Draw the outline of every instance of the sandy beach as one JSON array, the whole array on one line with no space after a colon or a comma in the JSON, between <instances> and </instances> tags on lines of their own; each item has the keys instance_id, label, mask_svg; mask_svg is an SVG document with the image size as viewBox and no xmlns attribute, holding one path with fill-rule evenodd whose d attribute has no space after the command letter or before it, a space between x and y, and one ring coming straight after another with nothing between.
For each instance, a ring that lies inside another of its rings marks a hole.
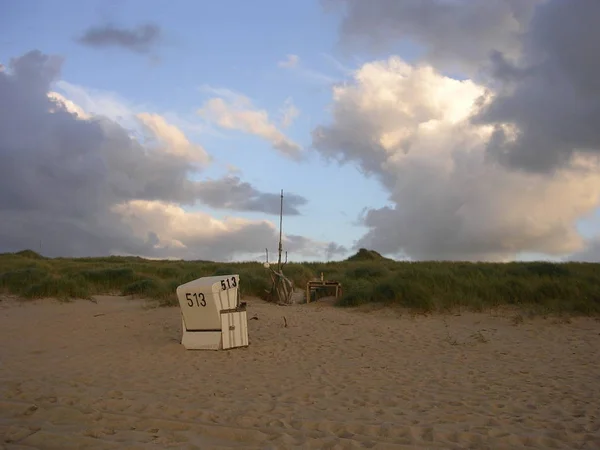
<instances>
[{"instance_id":1,"label":"sandy beach","mask_svg":"<svg viewBox=\"0 0 600 450\"><path fill-rule=\"evenodd\" d=\"M600 321L581 318L564 321L548 318L517 320L511 314L475 314L416 316L389 309L364 311L334 308L326 302L283 307L249 299L248 308L250 347L225 351L186 351L179 342L181 322L178 308L153 308L143 301L119 297L96 297L97 303L83 300L64 304L51 300L23 302L4 297L0 303L0 449L122 449L169 448L192 449L343 449L460 448L483 449L545 448L600 449Z\"/></svg>"}]
</instances>

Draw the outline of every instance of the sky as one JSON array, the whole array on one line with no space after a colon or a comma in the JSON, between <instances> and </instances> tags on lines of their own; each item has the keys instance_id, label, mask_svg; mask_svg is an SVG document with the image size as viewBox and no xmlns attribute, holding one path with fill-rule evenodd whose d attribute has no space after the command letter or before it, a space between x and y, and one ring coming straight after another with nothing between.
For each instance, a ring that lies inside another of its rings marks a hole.
<instances>
[{"instance_id":1,"label":"sky","mask_svg":"<svg viewBox=\"0 0 600 450\"><path fill-rule=\"evenodd\" d=\"M6 0L0 6L0 253L30 248L48 256L138 255L149 258L232 260L264 260L265 247L276 258L280 191L284 191L283 243L291 261L343 259L364 246L396 259L495 261L542 259L596 261L600 259L600 57L599 2L552 0L425 0L181 1L129 0L79 1Z\"/></svg>"}]
</instances>

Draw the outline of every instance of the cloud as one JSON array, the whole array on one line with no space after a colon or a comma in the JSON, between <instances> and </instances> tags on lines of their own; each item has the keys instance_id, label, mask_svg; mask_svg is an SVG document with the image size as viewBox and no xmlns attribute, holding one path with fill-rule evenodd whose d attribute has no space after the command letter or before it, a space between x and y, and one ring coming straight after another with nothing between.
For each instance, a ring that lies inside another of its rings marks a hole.
<instances>
[{"instance_id":1,"label":"cloud","mask_svg":"<svg viewBox=\"0 0 600 450\"><path fill-rule=\"evenodd\" d=\"M269 244L276 238L277 231L271 222L263 221L253 221L237 218L228 218L224 220L218 220L203 212L186 212L179 205L157 201L134 200L124 204L116 205L113 209L132 230L136 237L153 236L153 248L161 253L181 255L186 259L201 256L202 259L217 260L227 260L234 255L257 251Z\"/></svg>"},{"instance_id":2,"label":"cloud","mask_svg":"<svg viewBox=\"0 0 600 450\"><path fill-rule=\"evenodd\" d=\"M66 109L70 113L75 115L80 119L89 119L92 117L81 108L81 107L57 92L49 92L48 95L49 98L56 103L56 108L50 108L51 112L55 112L61 108Z\"/></svg>"},{"instance_id":3,"label":"cloud","mask_svg":"<svg viewBox=\"0 0 600 450\"><path fill-rule=\"evenodd\" d=\"M354 82L333 88L332 122L318 127L313 131L313 146L326 157L359 164L365 173L377 176L389 193L390 207L368 210L363 219L369 230L355 246L371 248L387 254L404 254L416 259L506 260L514 258L519 252L535 252L553 255L563 255L581 250L585 244L576 227L578 220L593 212L600 202L600 166L597 159L581 153L567 166L555 170L552 174L528 173L498 164L489 158L488 147L496 138L497 127L502 127L509 136L518 133L510 124L493 125L472 123L471 118L481 103L482 96L488 95L493 103L498 97L489 89L470 80L460 81L442 75L431 66L424 64L412 66L395 57L366 64L355 73Z\"/></svg>"},{"instance_id":4,"label":"cloud","mask_svg":"<svg viewBox=\"0 0 600 450\"><path fill-rule=\"evenodd\" d=\"M84 110L95 116L103 116L116 122L125 128L133 132L143 131L140 127L141 123L137 115L149 110L153 106L146 104L133 104L114 92L89 88L64 81L59 79L54 86L63 93L63 98L68 98L70 102L76 104ZM209 124L200 122L194 110L185 115L171 111L160 112L163 118L173 125L189 134L200 135L217 135L222 138L222 134L213 129Z\"/></svg>"},{"instance_id":5,"label":"cloud","mask_svg":"<svg viewBox=\"0 0 600 450\"><path fill-rule=\"evenodd\" d=\"M216 180L206 180L201 183L198 193L203 202L210 206L240 211L252 211L263 212L271 214L279 215L280 211L280 194L270 193L264 193L257 190L248 183L241 181L239 177L229 176ZM294 194L286 194L283 211L284 215L299 215L300 212L298 208L308 203L304 197Z\"/></svg>"},{"instance_id":6,"label":"cloud","mask_svg":"<svg viewBox=\"0 0 600 450\"><path fill-rule=\"evenodd\" d=\"M345 76L351 76L354 70L345 65L332 55L324 53L319 54L340 73Z\"/></svg>"},{"instance_id":7,"label":"cloud","mask_svg":"<svg viewBox=\"0 0 600 450\"><path fill-rule=\"evenodd\" d=\"M326 260L330 260L337 256L343 255L348 251L345 247L334 242L324 242L313 240L304 236L294 235L287 235L284 244L284 251L296 253L300 252L304 258L322 258L324 255Z\"/></svg>"},{"instance_id":8,"label":"cloud","mask_svg":"<svg viewBox=\"0 0 600 450\"><path fill-rule=\"evenodd\" d=\"M251 100L246 96L241 93L229 88L219 87L212 86L207 84L203 84L198 88L200 92L209 95L224 98L230 101L240 105L251 105Z\"/></svg>"},{"instance_id":9,"label":"cloud","mask_svg":"<svg viewBox=\"0 0 600 450\"><path fill-rule=\"evenodd\" d=\"M288 98L285 102L283 107L281 111L281 127L286 128L290 126L296 118L300 115L300 111L295 106L292 99Z\"/></svg>"},{"instance_id":10,"label":"cloud","mask_svg":"<svg viewBox=\"0 0 600 450\"><path fill-rule=\"evenodd\" d=\"M134 106L113 92L102 91L81 86L61 80L57 80L54 84L56 88L62 92L61 96L70 102L75 104L89 115L96 116L102 116L120 124L129 130L138 128L139 120L135 117L136 113L135 110L139 108L144 109L146 105Z\"/></svg>"},{"instance_id":11,"label":"cloud","mask_svg":"<svg viewBox=\"0 0 600 450\"><path fill-rule=\"evenodd\" d=\"M136 138L126 129L108 118L94 115L52 93L50 86L59 78L62 59L33 51L10 61L9 67L0 74L0 161L0 251L15 251L28 248L40 249L47 256L90 256L112 254L130 254L148 257L172 257L228 260L253 251L257 252L277 241L277 230L270 221L233 218L219 220L202 212L187 212L182 207L203 199L214 206L260 211L263 205L269 212L274 208L273 194L262 193L237 178L212 181L192 181L189 176L209 162L205 149L188 141L182 133L159 116L150 113L140 114L137 119L146 134ZM296 196L288 211L293 214L304 199ZM226 189L234 198L216 196L219 187Z\"/></svg>"},{"instance_id":12,"label":"cloud","mask_svg":"<svg viewBox=\"0 0 600 450\"><path fill-rule=\"evenodd\" d=\"M259 137L270 143L273 148L288 157L297 160L301 159L302 155L302 148L279 130L270 120L267 111L254 108L250 100L246 97L242 96L231 98L218 97L207 100L198 112L203 117L217 124L224 129L236 130L254 135Z\"/></svg>"},{"instance_id":13,"label":"cloud","mask_svg":"<svg viewBox=\"0 0 600 450\"><path fill-rule=\"evenodd\" d=\"M581 153L600 154L600 130L596 125L600 120L600 61L597 57L596 42L600 41L600 29L595 25L600 14L600 3L586 0L565 1L561 0L409 0L400 2L392 0L374 0L367 3L357 0L323 0L324 6L344 6L346 11L341 26L342 41L347 42L356 36L380 43L389 44L404 38L412 39L425 47L424 61L438 68L461 68L469 72L493 92L493 100L482 101L482 109L473 119L474 123L495 126L495 132L487 147L490 157L509 167L536 172L550 172L559 167L567 167Z\"/></svg>"},{"instance_id":14,"label":"cloud","mask_svg":"<svg viewBox=\"0 0 600 450\"><path fill-rule=\"evenodd\" d=\"M551 0L538 7L523 41L524 52L519 59L512 61L503 53L497 52L489 65L492 70L492 79L497 95L483 104L481 111L474 119L475 124L485 124L496 127L494 135L488 146L488 152L492 158L509 167L535 172L552 172L558 168L570 166L581 154L600 155L600 63L596 42L600 42L600 29L596 26L600 11L600 3L583 0L561 1ZM508 132L505 124L509 124L514 133Z\"/></svg>"},{"instance_id":15,"label":"cloud","mask_svg":"<svg viewBox=\"0 0 600 450\"><path fill-rule=\"evenodd\" d=\"M298 75L304 79L316 84L323 85L332 85L340 81L339 79L319 71L312 69L302 67L294 70Z\"/></svg>"},{"instance_id":16,"label":"cloud","mask_svg":"<svg viewBox=\"0 0 600 450\"><path fill-rule=\"evenodd\" d=\"M344 246L338 244L334 242L331 242L327 244L325 251L325 256L327 260L331 260L334 258L348 253L348 249Z\"/></svg>"},{"instance_id":17,"label":"cloud","mask_svg":"<svg viewBox=\"0 0 600 450\"><path fill-rule=\"evenodd\" d=\"M570 255L563 259L567 261L588 262L600 262L600 236L594 238L587 241L585 247L581 250Z\"/></svg>"},{"instance_id":18,"label":"cloud","mask_svg":"<svg viewBox=\"0 0 600 450\"><path fill-rule=\"evenodd\" d=\"M242 172L240 168L232 164L227 164L226 168L228 173L231 174L235 174L240 173Z\"/></svg>"},{"instance_id":19,"label":"cloud","mask_svg":"<svg viewBox=\"0 0 600 450\"><path fill-rule=\"evenodd\" d=\"M50 95L58 96L72 108L76 107L80 114L104 115L124 126L132 136L142 138L147 146L162 145L165 152L175 154L193 164L198 169L205 167L214 160L202 146L191 143L180 129L167 121L164 116L142 112L135 112L143 106L133 106L114 93L97 91L60 81L56 84L72 98L76 99L79 104L84 105L87 111L55 92ZM279 194L263 193L255 189L249 184L241 181L239 177L225 177L217 180L205 180L197 182L195 194L199 200L211 207L240 211L263 212L270 214L279 214ZM219 94L240 104L252 104L248 98L232 90L204 85L199 90L212 94ZM300 215L298 208L306 204L307 200L293 193L287 199L283 214ZM293 104L289 98L285 103L283 113L292 117L295 113ZM240 169L232 166L229 171L238 173ZM172 117L179 122L183 120Z\"/></svg>"},{"instance_id":20,"label":"cloud","mask_svg":"<svg viewBox=\"0 0 600 450\"><path fill-rule=\"evenodd\" d=\"M336 83L338 79L316 70L305 67L300 63L300 59L298 55L291 54L287 56L285 60L278 62L278 67L289 71L301 77L305 80L320 84L330 85Z\"/></svg>"},{"instance_id":21,"label":"cloud","mask_svg":"<svg viewBox=\"0 0 600 450\"><path fill-rule=\"evenodd\" d=\"M296 67L298 64L300 59L298 55L292 54L287 54L286 59L277 63L280 68L284 68L288 69Z\"/></svg>"},{"instance_id":22,"label":"cloud","mask_svg":"<svg viewBox=\"0 0 600 450\"><path fill-rule=\"evenodd\" d=\"M396 42L408 39L416 42L424 47L426 60L430 63L450 70L463 69L476 69L481 61L488 58L489 53L494 49L512 56L518 55L521 49L521 34L525 31L536 6L545 0L371 0L367 2L360 0L320 0L328 10L338 10L343 9L344 13L340 28L342 43L347 46L352 46L358 43L367 43L371 49L378 50L388 48Z\"/></svg>"},{"instance_id":23,"label":"cloud","mask_svg":"<svg viewBox=\"0 0 600 450\"><path fill-rule=\"evenodd\" d=\"M208 165L211 161L210 157L202 146L190 143L182 131L166 122L164 118L157 114L141 113L136 116L147 129L160 143L164 145L165 151L183 159L196 163L201 167Z\"/></svg>"},{"instance_id":24,"label":"cloud","mask_svg":"<svg viewBox=\"0 0 600 450\"><path fill-rule=\"evenodd\" d=\"M159 26L152 23L148 23L130 29L117 26L113 24L109 24L98 26L93 26L87 29L76 41L84 45L95 48L112 47L120 47L138 53L149 53L159 42L162 34Z\"/></svg>"}]
</instances>

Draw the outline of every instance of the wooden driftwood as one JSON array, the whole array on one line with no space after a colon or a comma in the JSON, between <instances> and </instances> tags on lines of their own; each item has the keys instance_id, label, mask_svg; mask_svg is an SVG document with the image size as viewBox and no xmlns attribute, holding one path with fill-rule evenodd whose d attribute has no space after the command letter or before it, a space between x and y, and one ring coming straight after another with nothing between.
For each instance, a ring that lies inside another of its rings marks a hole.
<instances>
[{"instance_id":1,"label":"wooden driftwood","mask_svg":"<svg viewBox=\"0 0 600 450\"><path fill-rule=\"evenodd\" d=\"M268 301L274 302L281 305L288 305L292 303L293 286L293 282L283 274L283 267L287 262L287 251L286 254L286 259L284 263L280 264L281 268L277 270L270 266L268 262L268 249L267 251L267 262L265 265L270 272L272 284L269 292Z\"/></svg>"},{"instance_id":2,"label":"wooden driftwood","mask_svg":"<svg viewBox=\"0 0 600 450\"><path fill-rule=\"evenodd\" d=\"M272 285L272 289L271 294L275 296L277 303L282 304L290 304L293 291L293 283L284 275L282 271L271 270Z\"/></svg>"}]
</instances>

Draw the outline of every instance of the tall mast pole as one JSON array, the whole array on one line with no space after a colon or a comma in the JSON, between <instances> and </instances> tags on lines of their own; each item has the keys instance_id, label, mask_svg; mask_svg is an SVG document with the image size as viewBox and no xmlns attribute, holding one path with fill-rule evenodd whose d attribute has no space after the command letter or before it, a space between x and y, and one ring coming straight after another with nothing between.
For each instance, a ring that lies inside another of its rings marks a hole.
<instances>
[{"instance_id":1,"label":"tall mast pole","mask_svg":"<svg viewBox=\"0 0 600 450\"><path fill-rule=\"evenodd\" d=\"M279 237L278 258L278 270L281 271L282 246L282 224L283 202L283 190L281 190L280 205L280 224Z\"/></svg>"}]
</instances>

